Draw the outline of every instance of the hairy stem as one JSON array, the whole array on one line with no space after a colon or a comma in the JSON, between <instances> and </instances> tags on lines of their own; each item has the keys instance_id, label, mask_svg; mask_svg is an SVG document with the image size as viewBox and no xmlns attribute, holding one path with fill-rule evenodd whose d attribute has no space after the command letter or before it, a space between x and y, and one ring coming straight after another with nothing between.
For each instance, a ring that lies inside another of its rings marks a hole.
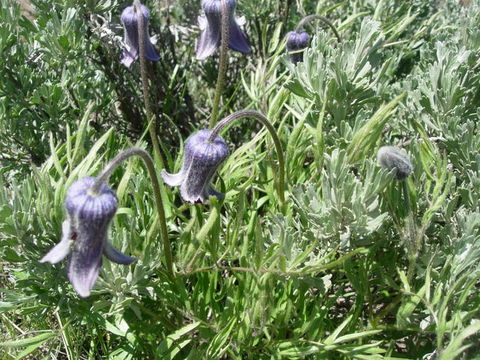
<instances>
[{"instance_id":1,"label":"hairy stem","mask_svg":"<svg viewBox=\"0 0 480 360\"><path fill-rule=\"evenodd\" d=\"M141 9L141 4L139 0L134 0L134 4L136 13L138 26L139 48L140 69L143 95L146 114L147 116L148 128L155 156L161 168L164 168L164 162L160 150L159 143L156 132L156 123L151 106L149 94L148 72L147 63L145 55L145 42L146 26Z\"/></svg>"},{"instance_id":2,"label":"hairy stem","mask_svg":"<svg viewBox=\"0 0 480 360\"><path fill-rule=\"evenodd\" d=\"M223 91L228 63L227 54L228 50L229 34L229 26L228 22L229 18L227 0L221 0L221 42L220 47L219 68L215 92L209 127L212 128L216 125L218 116L220 99Z\"/></svg>"},{"instance_id":3,"label":"hairy stem","mask_svg":"<svg viewBox=\"0 0 480 360\"><path fill-rule=\"evenodd\" d=\"M109 164L105 168L95 182L89 192L94 194L98 192L103 183L106 183L112 173L122 162L131 157L135 156L139 156L144 162L151 178L158 217L160 224L160 233L165 255L166 266L167 270L172 277L174 276L173 267L173 260L166 222L165 213L160 189L160 185L153 159L147 151L137 148L130 148L121 153L111 160Z\"/></svg>"},{"instance_id":4,"label":"hairy stem","mask_svg":"<svg viewBox=\"0 0 480 360\"><path fill-rule=\"evenodd\" d=\"M407 208L408 216L407 220L408 236L408 244L407 248L409 261L409 265L407 275L409 282L413 277L414 273L417 259L420 248L420 235L417 235L416 227L411 204L409 190L407 180L402 180L405 199L406 204L407 202Z\"/></svg>"},{"instance_id":5,"label":"hairy stem","mask_svg":"<svg viewBox=\"0 0 480 360\"><path fill-rule=\"evenodd\" d=\"M341 42L341 38L336 28L328 19L324 17L319 15L313 14L314 15L309 15L303 18L298 24L295 30L296 32L300 32L304 26L308 23L313 20L319 20L330 27L334 33L337 38L338 42Z\"/></svg>"},{"instance_id":6,"label":"hairy stem","mask_svg":"<svg viewBox=\"0 0 480 360\"><path fill-rule=\"evenodd\" d=\"M250 110L243 110L234 113L221 120L213 129L211 135L210 133L209 141L213 141L220 133L224 128L233 123L233 122L242 118L252 118L258 121L267 128L273 140L277 154L279 165L278 174L278 180L276 183L277 191L280 202L280 209L283 214L285 211L285 163L283 149L278 135L274 127L264 115L256 111Z\"/></svg>"}]
</instances>

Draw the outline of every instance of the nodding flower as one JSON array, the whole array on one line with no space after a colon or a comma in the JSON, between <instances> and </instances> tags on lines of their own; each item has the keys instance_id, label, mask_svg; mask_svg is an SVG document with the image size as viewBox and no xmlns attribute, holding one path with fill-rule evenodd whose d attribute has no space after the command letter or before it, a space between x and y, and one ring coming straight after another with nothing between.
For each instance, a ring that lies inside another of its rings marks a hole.
<instances>
[{"instance_id":1,"label":"nodding flower","mask_svg":"<svg viewBox=\"0 0 480 360\"><path fill-rule=\"evenodd\" d=\"M290 60L295 64L303 61L303 50L308 47L310 37L307 32L301 31L290 31L287 35L287 40L286 47L289 54Z\"/></svg>"},{"instance_id":2,"label":"nodding flower","mask_svg":"<svg viewBox=\"0 0 480 360\"><path fill-rule=\"evenodd\" d=\"M202 0L201 5L205 15L198 18L199 26L202 31L196 47L196 56L198 60L203 60L215 53L221 44L222 28L221 24L222 14L222 0ZM224 0L227 2L228 22L228 44L231 49L245 54L250 52L250 47L246 35L240 28L240 22L235 19L235 14L236 0Z\"/></svg>"},{"instance_id":3,"label":"nodding flower","mask_svg":"<svg viewBox=\"0 0 480 360\"><path fill-rule=\"evenodd\" d=\"M115 214L118 206L117 196L106 184L102 184L97 194L90 191L96 179L92 177L85 177L73 183L67 192L65 203L68 218L62 225L62 240L46 254L40 261L56 264L70 254L68 269L68 277L76 292L82 297L88 297L98 277L102 262L102 253L111 261L125 265L131 264L137 259L124 255L107 241L107 234L110 222Z\"/></svg>"},{"instance_id":4,"label":"nodding flower","mask_svg":"<svg viewBox=\"0 0 480 360\"><path fill-rule=\"evenodd\" d=\"M228 155L228 148L222 137L218 136L212 141L209 141L209 137L212 131L208 130L200 130L189 138L185 144L183 164L179 173L175 174L170 174L162 169L162 178L166 184L173 187L180 186L180 193L183 200L192 203L202 203L211 196L223 197L223 195L215 190L210 183L210 181L220 164L225 160Z\"/></svg>"},{"instance_id":5,"label":"nodding flower","mask_svg":"<svg viewBox=\"0 0 480 360\"><path fill-rule=\"evenodd\" d=\"M124 41L125 45L122 58L121 63L127 67L130 67L133 62L138 58L139 54L138 18L134 6L130 6L122 10L121 19L124 29ZM145 6L141 4L141 12L143 17L144 29L143 29L145 45L145 56L148 60L155 61L160 60L160 56L151 41L148 32L148 25L150 14L149 9Z\"/></svg>"},{"instance_id":6,"label":"nodding flower","mask_svg":"<svg viewBox=\"0 0 480 360\"><path fill-rule=\"evenodd\" d=\"M407 154L406 154L399 149L395 147L389 146L384 146L379 149L377 154L377 158L379 162L382 167L388 170L395 170L395 176L397 180L402 180L408 177L413 172L413 167Z\"/></svg>"}]
</instances>

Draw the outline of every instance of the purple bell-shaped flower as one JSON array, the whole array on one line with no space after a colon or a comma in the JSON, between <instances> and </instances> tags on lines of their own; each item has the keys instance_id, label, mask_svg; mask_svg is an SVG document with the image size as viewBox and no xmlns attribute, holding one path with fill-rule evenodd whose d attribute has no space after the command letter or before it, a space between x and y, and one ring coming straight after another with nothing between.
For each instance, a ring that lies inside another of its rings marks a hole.
<instances>
[{"instance_id":1,"label":"purple bell-shaped flower","mask_svg":"<svg viewBox=\"0 0 480 360\"><path fill-rule=\"evenodd\" d=\"M303 61L303 50L308 47L310 37L307 32L301 31L292 31L287 34L287 40L286 47L289 54L290 60L295 64Z\"/></svg>"},{"instance_id":2,"label":"purple bell-shaped flower","mask_svg":"<svg viewBox=\"0 0 480 360\"><path fill-rule=\"evenodd\" d=\"M198 60L203 60L210 56L219 48L221 41L221 36L222 0L202 0L201 5L206 15L199 17L199 26L202 31L196 47L196 56ZM246 35L240 28L240 24L235 18L235 14L236 0L226 0L228 9L229 37L228 41L229 47L233 50L241 52L245 54L250 52L250 47Z\"/></svg>"},{"instance_id":3,"label":"purple bell-shaped flower","mask_svg":"<svg viewBox=\"0 0 480 360\"><path fill-rule=\"evenodd\" d=\"M121 63L127 67L130 67L133 62L139 57L139 52L138 21L134 6L129 6L122 11L121 19L124 29L124 37L125 49L124 47ZM148 60L155 61L160 60L160 56L151 41L148 32L148 25L150 14L149 9L145 6L141 4L141 10L144 22L145 55Z\"/></svg>"},{"instance_id":4,"label":"purple bell-shaped flower","mask_svg":"<svg viewBox=\"0 0 480 360\"><path fill-rule=\"evenodd\" d=\"M225 159L228 155L228 148L222 137L218 136L212 141L208 140L211 133L211 130L200 130L189 138L185 144L184 159L182 167L179 173L175 174L170 174L162 169L162 177L165 183L170 186L179 186L181 197L186 201L192 203L202 203L212 195L219 197L223 197L223 195L215 190L210 183L210 181L218 167Z\"/></svg>"},{"instance_id":5,"label":"purple bell-shaped flower","mask_svg":"<svg viewBox=\"0 0 480 360\"><path fill-rule=\"evenodd\" d=\"M379 162L382 167L388 170L395 170L395 176L397 180L402 180L408 177L413 171L413 167L407 154L404 153L397 148L390 146L384 146L379 149L377 154L377 158Z\"/></svg>"},{"instance_id":6,"label":"purple bell-shaped flower","mask_svg":"<svg viewBox=\"0 0 480 360\"><path fill-rule=\"evenodd\" d=\"M116 212L118 205L116 194L104 183L96 194L89 192L96 179L92 177L85 177L73 183L67 192L65 203L68 219L62 223L62 240L46 254L40 261L54 264L64 259L67 255L71 253L68 268L68 277L76 292L82 297L88 297L98 277L102 262L102 253L111 261L125 265L131 264L137 259L123 254L107 241L107 235L109 224Z\"/></svg>"}]
</instances>

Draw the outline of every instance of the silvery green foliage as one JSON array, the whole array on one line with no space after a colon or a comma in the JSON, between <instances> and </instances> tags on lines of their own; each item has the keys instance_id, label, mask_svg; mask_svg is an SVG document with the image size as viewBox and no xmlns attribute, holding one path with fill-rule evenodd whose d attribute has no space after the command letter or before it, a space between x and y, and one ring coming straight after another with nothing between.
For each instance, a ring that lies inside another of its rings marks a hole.
<instances>
[{"instance_id":1,"label":"silvery green foliage","mask_svg":"<svg viewBox=\"0 0 480 360\"><path fill-rule=\"evenodd\" d=\"M350 126L357 123L356 117L360 111L365 111L365 106L361 103L367 99L373 100L375 95L380 94L388 84L388 77L381 76L391 64L387 61L382 62L379 53L384 37L380 27L380 23L366 17L362 22L359 30L354 39L343 41L334 45L327 42L323 39L328 38L328 34L321 30L313 36L310 46L304 51L303 66L294 66L290 61L287 65L293 75L290 81L286 85L288 89L297 95L311 100L320 98L321 102L316 101L320 111L323 100L328 85L329 96L325 100L332 116L332 122L336 124L343 121ZM345 134L334 134L340 137Z\"/></svg>"},{"instance_id":2,"label":"silvery green foliage","mask_svg":"<svg viewBox=\"0 0 480 360\"><path fill-rule=\"evenodd\" d=\"M450 244L452 257L451 270L451 278L458 278L466 274L470 278L480 275L480 212L469 212L463 208L456 215L458 223L458 227L452 237L456 239Z\"/></svg>"},{"instance_id":3,"label":"silvery green foliage","mask_svg":"<svg viewBox=\"0 0 480 360\"><path fill-rule=\"evenodd\" d=\"M287 40L286 47L289 54L290 60L295 64L303 61L303 49L307 48L309 43L310 37L305 31L292 31L286 34Z\"/></svg>"},{"instance_id":4,"label":"silvery green foliage","mask_svg":"<svg viewBox=\"0 0 480 360\"><path fill-rule=\"evenodd\" d=\"M123 50L123 55L121 61L121 63L127 67L130 67L134 61L138 58L139 50L138 21L136 12L134 6L130 6L122 10L121 19L124 29L124 39L125 47ZM160 60L160 56L151 41L148 32L148 25L150 14L149 9L145 6L141 4L141 9L145 27L144 31L145 47L145 56L148 60L155 61Z\"/></svg>"},{"instance_id":5,"label":"silvery green foliage","mask_svg":"<svg viewBox=\"0 0 480 360\"><path fill-rule=\"evenodd\" d=\"M137 260L123 254L107 241L107 234L109 225L118 207L116 195L107 185L103 184L98 194L88 193L94 183L96 178L86 177L73 183L67 192L65 202L68 218L62 225L62 240L39 261L55 264L64 259L67 255L71 254L68 267L68 277L76 292L82 297L88 297L98 277L102 261L102 254L106 255L108 259L117 263L127 265Z\"/></svg>"},{"instance_id":6,"label":"silvery green foliage","mask_svg":"<svg viewBox=\"0 0 480 360\"><path fill-rule=\"evenodd\" d=\"M374 241L372 235L381 227L387 216L380 208L379 195L388 183L388 177L371 162L367 162L365 170L366 174L363 179L353 173L347 164L345 151L334 150L331 154L326 157L325 169L322 174L320 188L311 184L299 184L293 187L292 193L295 206L303 220L302 231L318 241L326 249L332 249L338 246L344 249L366 245Z\"/></svg>"},{"instance_id":7,"label":"silvery green foliage","mask_svg":"<svg viewBox=\"0 0 480 360\"><path fill-rule=\"evenodd\" d=\"M179 186L181 195L184 200L191 203L202 203L211 196L223 197L223 195L215 190L210 183L210 181L218 167L228 156L228 148L222 137L217 136L213 142L209 142L208 138L211 134L211 130L200 130L189 138L185 144L183 165L179 173L175 174L170 174L162 169L162 177L165 183L170 186Z\"/></svg>"},{"instance_id":8,"label":"silvery green foliage","mask_svg":"<svg viewBox=\"0 0 480 360\"><path fill-rule=\"evenodd\" d=\"M196 56L198 60L203 60L214 54L219 47L221 42L221 20L222 0L202 0L202 8L206 16L200 16L198 20L200 29L202 31L196 47ZM228 36L228 44L231 49L245 54L250 52L250 47L245 33L241 30L239 22L235 18L235 14L236 0L226 0L228 9L229 25Z\"/></svg>"},{"instance_id":9,"label":"silvery green foliage","mask_svg":"<svg viewBox=\"0 0 480 360\"><path fill-rule=\"evenodd\" d=\"M401 180L405 179L412 173L413 169L411 162L407 154L403 152L399 149L395 147L389 146L383 146L378 150L377 157L379 162L382 167L388 170L394 170L396 179Z\"/></svg>"}]
</instances>

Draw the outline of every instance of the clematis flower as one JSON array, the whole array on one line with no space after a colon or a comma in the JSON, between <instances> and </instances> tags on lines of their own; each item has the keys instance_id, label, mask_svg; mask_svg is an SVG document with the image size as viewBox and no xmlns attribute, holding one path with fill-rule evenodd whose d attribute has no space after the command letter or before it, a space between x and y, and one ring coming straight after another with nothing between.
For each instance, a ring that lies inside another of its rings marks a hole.
<instances>
[{"instance_id":1,"label":"clematis flower","mask_svg":"<svg viewBox=\"0 0 480 360\"><path fill-rule=\"evenodd\" d=\"M408 155L401 151L397 148L390 146L384 146L379 149L377 154L377 158L381 166L387 170L391 170L395 169L395 176L397 180L402 180L408 177L412 172L413 168Z\"/></svg>"},{"instance_id":2,"label":"clematis flower","mask_svg":"<svg viewBox=\"0 0 480 360\"><path fill-rule=\"evenodd\" d=\"M68 219L62 223L62 240L39 261L54 264L62 260L69 254L68 277L76 292L82 297L88 297L92 288L97 280L102 262L102 254L105 254L108 259L114 262L125 265L131 264L137 259L123 254L107 241L107 235L109 224L116 212L118 205L116 194L104 183L96 195L89 192L95 181L94 177L85 177L73 183L67 192L65 203Z\"/></svg>"},{"instance_id":3,"label":"clematis flower","mask_svg":"<svg viewBox=\"0 0 480 360\"><path fill-rule=\"evenodd\" d=\"M124 47L121 63L127 67L130 67L133 62L138 58L139 50L138 21L134 6L129 6L122 11L121 19L124 29L124 37L125 49ZM141 4L141 10L144 21L145 29L144 28L145 50L145 56L148 60L155 61L161 60L159 54L152 43L148 33L148 24L150 13L147 7Z\"/></svg>"},{"instance_id":4,"label":"clematis flower","mask_svg":"<svg viewBox=\"0 0 480 360\"><path fill-rule=\"evenodd\" d=\"M287 34L287 40L286 47L289 54L290 60L295 64L303 61L303 50L308 47L309 41L309 36L307 32L301 31L292 31Z\"/></svg>"},{"instance_id":5,"label":"clematis flower","mask_svg":"<svg viewBox=\"0 0 480 360\"><path fill-rule=\"evenodd\" d=\"M166 184L173 187L180 186L180 193L182 198L186 201L192 203L202 203L212 195L219 197L223 197L223 195L215 190L210 183L210 181L219 165L223 162L228 155L228 147L221 137L217 136L213 142L208 141L211 130L200 130L189 138L185 144L184 159L182 167L179 173L175 174L170 174L162 169L162 178Z\"/></svg>"},{"instance_id":6,"label":"clematis flower","mask_svg":"<svg viewBox=\"0 0 480 360\"><path fill-rule=\"evenodd\" d=\"M221 39L221 26L222 0L202 0L201 5L206 15L198 18L199 26L202 31L196 49L196 56L198 60L203 60L210 56L220 47ZM226 0L228 9L229 35L228 44L231 49L245 54L250 52L250 47L246 35L240 28L240 23L236 20L234 15L236 4L236 0Z\"/></svg>"}]
</instances>

